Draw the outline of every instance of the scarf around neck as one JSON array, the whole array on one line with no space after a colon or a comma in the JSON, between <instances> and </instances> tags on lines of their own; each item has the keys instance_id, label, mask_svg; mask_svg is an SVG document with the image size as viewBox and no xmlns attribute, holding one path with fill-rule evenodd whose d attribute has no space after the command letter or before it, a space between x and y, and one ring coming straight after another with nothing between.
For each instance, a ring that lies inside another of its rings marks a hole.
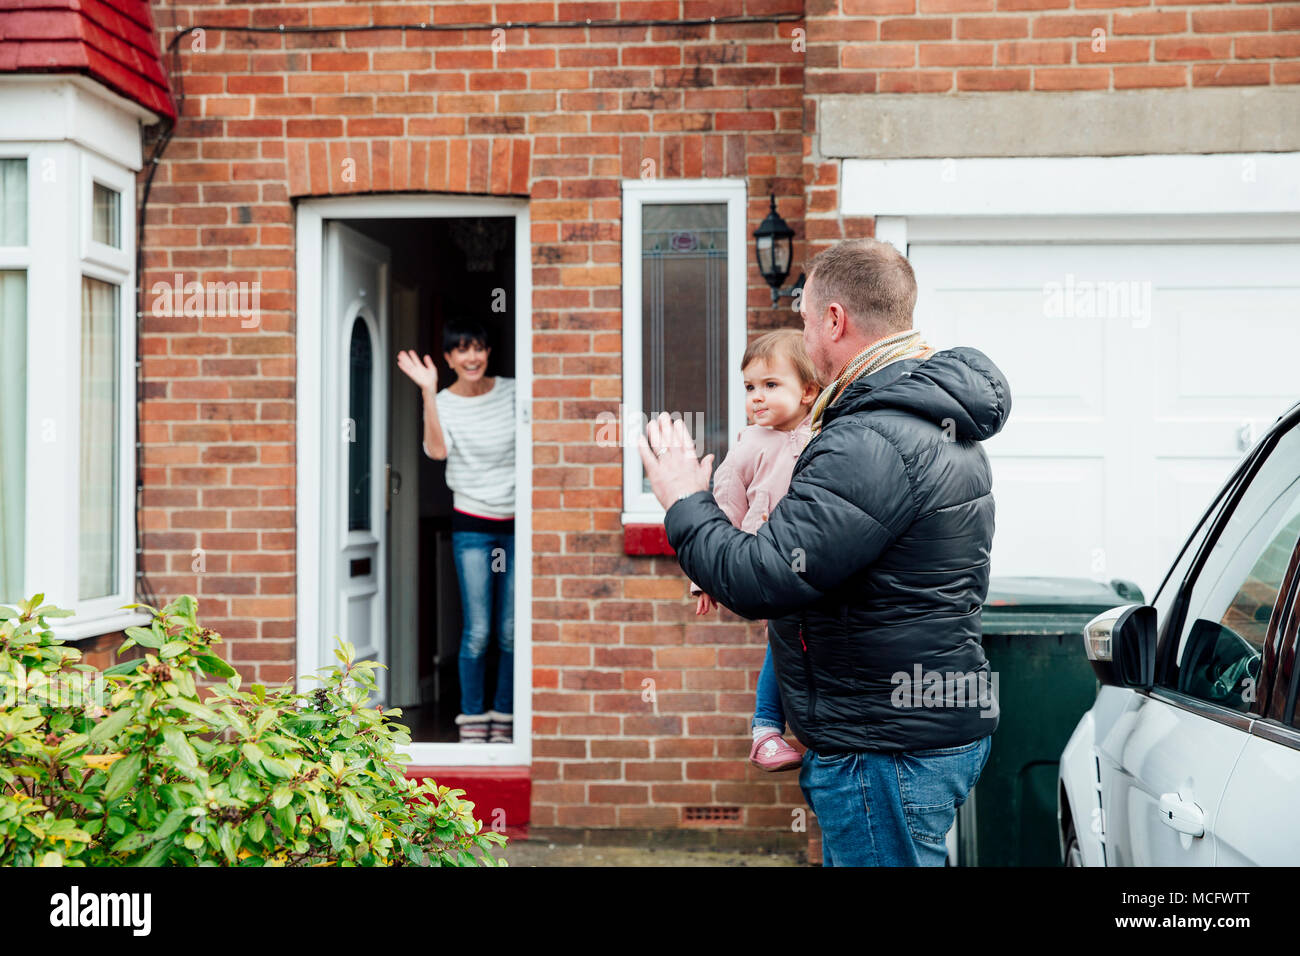
<instances>
[{"instance_id":1,"label":"scarf around neck","mask_svg":"<svg viewBox=\"0 0 1300 956\"><path fill-rule=\"evenodd\" d=\"M930 348L921 338L921 332L914 330L905 330L876 341L862 350L845 364L832 382L821 393L813 406L811 428L813 435L818 434L822 425L822 416L852 381L863 375L868 375L895 361L926 351Z\"/></svg>"}]
</instances>

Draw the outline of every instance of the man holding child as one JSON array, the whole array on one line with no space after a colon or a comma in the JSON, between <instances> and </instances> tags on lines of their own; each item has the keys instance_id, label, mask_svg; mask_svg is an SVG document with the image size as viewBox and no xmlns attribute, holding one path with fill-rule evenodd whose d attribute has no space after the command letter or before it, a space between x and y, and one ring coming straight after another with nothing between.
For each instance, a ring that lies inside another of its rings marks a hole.
<instances>
[{"instance_id":1,"label":"man holding child","mask_svg":"<svg viewBox=\"0 0 1300 956\"><path fill-rule=\"evenodd\" d=\"M908 259L887 243L866 239L843 241L812 260L801 304L804 348L826 385L811 410L812 439L798 456L788 490L754 534L735 527L709 490L712 455L699 462L686 427L662 414L638 439L652 490L666 509L666 533L685 573L717 603L748 619L768 618L768 639L785 718L804 748L799 783L822 828L825 865L944 865L946 834L987 760L998 712L980 639L994 521L991 468L980 443L1002 429L1012 406L1007 378L982 352L965 346L935 352L911 326L917 287ZM900 689L899 684L937 673L953 678L935 686Z\"/></svg>"}]
</instances>

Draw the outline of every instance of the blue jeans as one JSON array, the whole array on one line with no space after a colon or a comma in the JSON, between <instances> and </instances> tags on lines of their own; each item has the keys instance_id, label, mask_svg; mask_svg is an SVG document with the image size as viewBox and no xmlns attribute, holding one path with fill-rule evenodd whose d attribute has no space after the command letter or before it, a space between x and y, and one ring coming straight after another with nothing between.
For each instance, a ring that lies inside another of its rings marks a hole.
<instances>
[{"instance_id":1,"label":"blue jeans","mask_svg":"<svg viewBox=\"0 0 1300 956\"><path fill-rule=\"evenodd\" d=\"M453 551L458 574L463 623L458 661L461 690L461 712L468 715L484 715L486 655L491 631L495 631L500 652L493 710L502 713L513 713L513 624L514 618L513 553L514 535L471 531L457 531L452 534Z\"/></svg>"},{"instance_id":2,"label":"blue jeans","mask_svg":"<svg viewBox=\"0 0 1300 956\"><path fill-rule=\"evenodd\" d=\"M784 734L786 727L786 722L780 695L778 682L775 674L769 644L757 683L754 717L750 728L771 727Z\"/></svg>"},{"instance_id":3,"label":"blue jeans","mask_svg":"<svg viewBox=\"0 0 1300 956\"><path fill-rule=\"evenodd\" d=\"M902 752L865 751L821 756L810 749L805 752L798 782L821 827L824 866L943 866L947 856L945 839L959 808L981 774L991 749L991 735L960 746Z\"/></svg>"}]
</instances>

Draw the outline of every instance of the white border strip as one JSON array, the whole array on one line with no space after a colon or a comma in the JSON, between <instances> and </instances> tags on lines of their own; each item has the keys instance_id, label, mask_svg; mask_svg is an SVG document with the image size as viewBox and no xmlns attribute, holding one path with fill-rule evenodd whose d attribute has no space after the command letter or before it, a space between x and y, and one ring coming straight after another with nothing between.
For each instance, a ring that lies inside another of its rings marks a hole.
<instances>
[{"instance_id":1,"label":"white border strip","mask_svg":"<svg viewBox=\"0 0 1300 956\"><path fill-rule=\"evenodd\" d=\"M1009 216L1191 214L1275 214L1300 212L1300 152L1122 156L1118 157L1053 157L881 160L845 159L842 171L841 215L850 216L913 217Z\"/></svg>"}]
</instances>

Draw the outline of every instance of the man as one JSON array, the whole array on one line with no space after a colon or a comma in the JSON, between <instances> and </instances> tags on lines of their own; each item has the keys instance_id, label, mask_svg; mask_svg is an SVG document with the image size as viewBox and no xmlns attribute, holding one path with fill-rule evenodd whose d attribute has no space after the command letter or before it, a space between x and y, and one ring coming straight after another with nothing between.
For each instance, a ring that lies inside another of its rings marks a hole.
<instances>
[{"instance_id":1,"label":"man","mask_svg":"<svg viewBox=\"0 0 1300 956\"><path fill-rule=\"evenodd\" d=\"M1000 431L1012 407L1008 383L996 366L977 349L961 347L935 352L911 328L917 285L909 262L888 243L849 239L822 253L811 262L800 308L806 349L828 385L814 407L814 435L796 464L789 490L756 535L734 529L708 491L713 455L698 462L687 429L664 414L637 437L654 492L666 510L666 531L684 572L722 605L747 618L769 617L768 633L787 720L805 750L800 785L821 825L825 865L944 865L946 834L987 760L998 712L980 639L994 517L990 464L979 442Z\"/></svg>"}]
</instances>

